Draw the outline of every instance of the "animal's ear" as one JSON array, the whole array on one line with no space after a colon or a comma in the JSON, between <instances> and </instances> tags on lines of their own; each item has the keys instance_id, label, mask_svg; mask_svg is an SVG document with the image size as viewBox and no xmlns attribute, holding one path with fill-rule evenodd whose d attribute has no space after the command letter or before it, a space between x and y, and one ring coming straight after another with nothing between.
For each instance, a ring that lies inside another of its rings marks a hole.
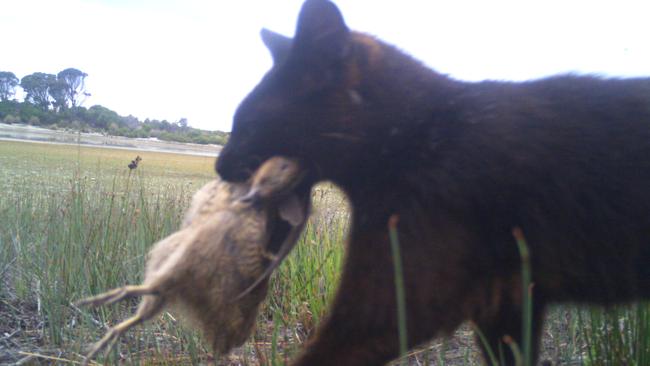
<instances>
[{"instance_id":1,"label":"animal's ear","mask_svg":"<svg viewBox=\"0 0 650 366\"><path fill-rule=\"evenodd\" d=\"M341 13L337 7L331 2L327 0L306 0L301 9L298 19L297 28L295 36L295 48L298 50L304 50L317 55L317 57L324 57L330 60L338 60L346 56L349 46L349 38L350 32L345 23Z\"/></svg>"},{"instance_id":2,"label":"animal's ear","mask_svg":"<svg viewBox=\"0 0 650 366\"><path fill-rule=\"evenodd\" d=\"M260 34L263 41L265 45L269 50L272 56L274 64L277 64L281 62L286 58L290 51L293 42L291 38L285 36L267 29L262 29Z\"/></svg>"}]
</instances>

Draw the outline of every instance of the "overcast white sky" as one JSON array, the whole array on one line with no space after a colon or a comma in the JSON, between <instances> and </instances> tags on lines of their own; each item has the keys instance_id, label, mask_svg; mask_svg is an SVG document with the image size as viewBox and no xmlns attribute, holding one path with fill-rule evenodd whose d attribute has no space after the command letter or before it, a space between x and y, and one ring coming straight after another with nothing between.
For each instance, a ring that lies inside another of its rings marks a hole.
<instances>
[{"instance_id":1,"label":"overcast white sky","mask_svg":"<svg viewBox=\"0 0 650 366\"><path fill-rule=\"evenodd\" d=\"M173 122L185 116L192 127L230 131L233 114L239 102L270 67L271 61L259 38L259 28L266 27L291 36L302 0L203 1L197 0L0 0L0 71L12 71L19 78L34 72L56 73L68 67L74 67L88 73L87 90L93 94L83 105L101 104L123 115L132 114L140 118L166 119ZM373 34L398 46L438 71L465 80L499 79L524 80L568 71L616 76L650 75L650 3L639 0L598 1L454 0L437 1L413 0L338 0L338 4L350 28Z\"/></svg>"}]
</instances>

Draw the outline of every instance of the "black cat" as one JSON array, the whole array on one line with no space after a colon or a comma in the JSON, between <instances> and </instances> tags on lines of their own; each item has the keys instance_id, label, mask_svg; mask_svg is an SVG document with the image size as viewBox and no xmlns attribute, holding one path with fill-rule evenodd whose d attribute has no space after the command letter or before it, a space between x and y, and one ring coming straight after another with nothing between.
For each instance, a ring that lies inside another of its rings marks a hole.
<instances>
[{"instance_id":1,"label":"black cat","mask_svg":"<svg viewBox=\"0 0 650 366\"><path fill-rule=\"evenodd\" d=\"M354 210L342 281L330 313L295 365L381 365L398 355L395 290L387 224L389 216L398 214L407 308L407 330L410 347L454 330L464 320L474 321L496 351L507 334L521 345L522 309L521 259L511 230L518 226L526 236L530 252L533 277L534 342L537 346L545 305L554 302L618 303L650 298L650 78L613 79L568 75L520 83L498 82L463 83L431 70L397 49L367 35L348 30L337 7L327 0L307 0L302 8L293 40L264 30L263 37L274 58L274 66L240 106L236 114L231 138L217 162L217 171L226 180L243 180L267 157L281 155L300 159L308 171L304 185L330 179L346 192ZM504 363L514 363L510 355Z\"/></svg>"}]
</instances>

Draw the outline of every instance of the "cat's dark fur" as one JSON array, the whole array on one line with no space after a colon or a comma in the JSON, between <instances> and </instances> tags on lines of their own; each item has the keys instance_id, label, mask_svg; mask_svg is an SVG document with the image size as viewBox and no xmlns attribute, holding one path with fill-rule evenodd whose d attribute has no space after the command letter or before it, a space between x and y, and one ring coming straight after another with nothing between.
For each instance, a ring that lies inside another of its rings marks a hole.
<instances>
[{"instance_id":1,"label":"cat's dark fur","mask_svg":"<svg viewBox=\"0 0 650 366\"><path fill-rule=\"evenodd\" d=\"M349 31L338 9L326 0L307 0L301 11L294 40L266 31L262 35L274 58L274 66L240 106L235 117L231 139L218 159L217 170L225 180L242 180L265 159L276 154L299 158L309 169L304 185L330 179L345 191L354 210L342 281L329 315L295 365L380 365L398 355L395 290L387 224L390 215L398 214L400 243L405 277L409 346L414 346L436 336L450 333L464 320L474 320L495 350L507 334L521 344L521 259L511 230L519 226L527 238L532 260L535 345L545 306L553 302L618 303L650 298L650 78L616 79L568 75L527 82L461 82L432 71L402 52L370 36Z\"/></svg>"}]
</instances>

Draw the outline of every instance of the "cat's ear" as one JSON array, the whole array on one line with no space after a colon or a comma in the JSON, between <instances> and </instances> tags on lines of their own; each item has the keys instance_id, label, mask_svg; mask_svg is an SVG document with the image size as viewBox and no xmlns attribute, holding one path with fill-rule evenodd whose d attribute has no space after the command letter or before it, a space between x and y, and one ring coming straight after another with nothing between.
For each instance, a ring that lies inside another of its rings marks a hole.
<instances>
[{"instance_id":1,"label":"cat's ear","mask_svg":"<svg viewBox=\"0 0 650 366\"><path fill-rule=\"evenodd\" d=\"M346 56L349 48L349 40L350 32L344 21L341 13L335 4L327 0L306 0L302 7L298 18L298 22L294 42L296 51L307 52L317 57L324 57L331 60L339 60Z\"/></svg>"},{"instance_id":2,"label":"cat's ear","mask_svg":"<svg viewBox=\"0 0 650 366\"><path fill-rule=\"evenodd\" d=\"M291 38L285 36L267 29L262 29L260 34L263 42L266 46L270 52L273 59L274 64L278 64L282 62L288 55L291 49L293 41Z\"/></svg>"}]
</instances>

